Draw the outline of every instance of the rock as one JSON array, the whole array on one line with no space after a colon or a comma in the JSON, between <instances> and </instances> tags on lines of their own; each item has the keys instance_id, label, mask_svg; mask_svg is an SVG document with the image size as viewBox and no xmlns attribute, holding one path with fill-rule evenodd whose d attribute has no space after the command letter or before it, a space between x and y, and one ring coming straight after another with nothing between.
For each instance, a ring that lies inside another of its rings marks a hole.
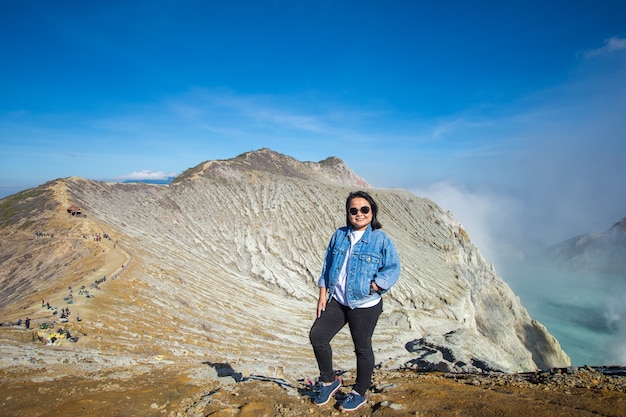
<instances>
[{"instance_id":1,"label":"rock","mask_svg":"<svg viewBox=\"0 0 626 417\"><path fill-rule=\"evenodd\" d=\"M273 416L273 408L267 404L259 402L252 402L242 406L240 410L239 417L268 417Z\"/></svg>"}]
</instances>

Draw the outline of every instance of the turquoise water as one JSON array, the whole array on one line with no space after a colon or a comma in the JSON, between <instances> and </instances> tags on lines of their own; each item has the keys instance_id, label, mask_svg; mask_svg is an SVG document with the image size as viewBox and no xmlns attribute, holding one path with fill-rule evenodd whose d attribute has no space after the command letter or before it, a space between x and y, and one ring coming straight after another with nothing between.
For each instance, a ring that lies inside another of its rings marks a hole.
<instances>
[{"instance_id":1,"label":"turquoise water","mask_svg":"<svg viewBox=\"0 0 626 417\"><path fill-rule=\"evenodd\" d=\"M540 321L560 343L562 348L570 357L573 365L577 366L626 365L626 277L582 272L567 272L545 267L516 265L515 272L509 272L505 280L520 298L533 319Z\"/></svg>"}]
</instances>

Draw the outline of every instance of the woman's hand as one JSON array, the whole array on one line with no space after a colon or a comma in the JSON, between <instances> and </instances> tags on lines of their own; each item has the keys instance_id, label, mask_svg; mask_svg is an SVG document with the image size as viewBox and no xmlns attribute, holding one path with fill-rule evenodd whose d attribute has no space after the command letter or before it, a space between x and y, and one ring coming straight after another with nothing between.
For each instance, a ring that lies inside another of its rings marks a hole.
<instances>
[{"instance_id":1,"label":"woman's hand","mask_svg":"<svg viewBox=\"0 0 626 417\"><path fill-rule=\"evenodd\" d=\"M317 306L317 318L319 318L326 307L327 301L326 297L327 293L327 289L323 287L320 287L320 292L318 301Z\"/></svg>"}]
</instances>

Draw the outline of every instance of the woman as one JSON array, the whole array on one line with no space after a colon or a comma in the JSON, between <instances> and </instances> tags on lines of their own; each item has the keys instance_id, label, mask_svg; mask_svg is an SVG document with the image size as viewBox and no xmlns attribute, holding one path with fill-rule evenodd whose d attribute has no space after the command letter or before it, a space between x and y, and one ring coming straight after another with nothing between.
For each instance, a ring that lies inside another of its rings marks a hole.
<instances>
[{"instance_id":1,"label":"woman","mask_svg":"<svg viewBox=\"0 0 626 417\"><path fill-rule=\"evenodd\" d=\"M383 309L382 296L398 280L400 273L400 261L394 244L386 234L379 230L382 226L377 219L378 206L370 195L362 190L349 194L346 203L346 227L338 228L331 238L326 253L321 275L318 282L319 290L319 297L317 305L317 317L310 331L310 339L320 371L320 391L313 403L321 406L329 402L342 385L341 379L336 377L332 364L332 351L330 342L342 327L348 322L355 349L357 368L356 382L351 393L338 405L341 411L354 411L366 403L365 393L370 388L372 375L375 363L371 340L379 316Z\"/></svg>"}]
</instances>

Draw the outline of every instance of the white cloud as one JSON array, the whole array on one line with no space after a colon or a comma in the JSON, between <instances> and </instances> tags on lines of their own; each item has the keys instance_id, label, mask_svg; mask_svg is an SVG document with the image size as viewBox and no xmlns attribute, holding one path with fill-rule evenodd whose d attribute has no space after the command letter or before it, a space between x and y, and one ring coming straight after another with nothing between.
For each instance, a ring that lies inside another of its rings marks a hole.
<instances>
[{"instance_id":1,"label":"white cloud","mask_svg":"<svg viewBox=\"0 0 626 417\"><path fill-rule=\"evenodd\" d=\"M172 172L168 173L161 171L157 171L144 170L137 172L133 172L129 174L123 175L117 178L119 180L136 180L134 181L143 180L164 180L168 178L174 177L178 174L176 172Z\"/></svg>"},{"instance_id":2,"label":"white cloud","mask_svg":"<svg viewBox=\"0 0 626 417\"><path fill-rule=\"evenodd\" d=\"M600 48L588 51L585 55L587 58L613 53L613 52L626 49L626 38L620 38L615 36L605 40L604 42L604 46L600 47Z\"/></svg>"},{"instance_id":3,"label":"white cloud","mask_svg":"<svg viewBox=\"0 0 626 417\"><path fill-rule=\"evenodd\" d=\"M306 95L282 96L243 94L229 91L198 88L167 101L164 113L175 121L184 120L184 126L228 134L232 136L257 138L262 137L317 137L321 136L341 138L362 136L359 126L370 123L372 119L384 115L379 111L371 111L343 106L322 97L311 97Z\"/></svg>"}]
</instances>

